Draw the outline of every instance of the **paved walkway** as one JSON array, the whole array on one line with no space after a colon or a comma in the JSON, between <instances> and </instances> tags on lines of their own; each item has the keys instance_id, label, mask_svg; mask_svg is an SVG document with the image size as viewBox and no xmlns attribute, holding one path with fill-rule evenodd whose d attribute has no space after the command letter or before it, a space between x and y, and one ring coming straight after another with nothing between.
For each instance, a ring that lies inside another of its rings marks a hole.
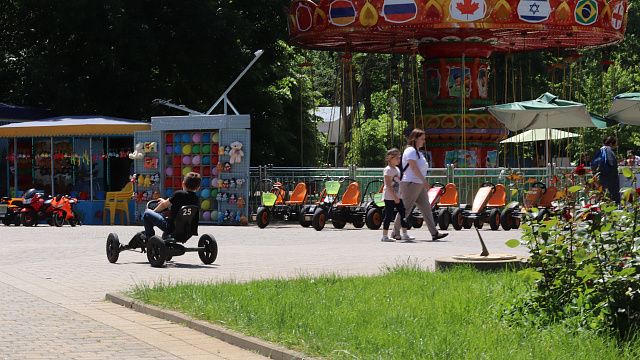
<instances>
[{"instance_id":1,"label":"paved walkway","mask_svg":"<svg viewBox=\"0 0 640 360\"><path fill-rule=\"evenodd\" d=\"M106 235L110 232L119 233L121 242L127 242L139 227L91 226L57 228L41 225L35 228L0 227L0 348L0 359L256 359L264 358L183 327L103 301L105 293L127 290L136 284L150 284L154 282L246 280L271 277L284 277L332 272L343 274L376 274L385 266L413 261L432 268L436 257L480 252L480 246L474 230L451 231L448 240L436 243L419 241L413 244L379 242L380 231L347 229L337 231L330 226L321 232L294 225L271 226L265 229L254 227L201 227L201 233L208 232L216 237L220 249L217 262L208 266L201 263L195 252L176 258L164 268L156 269L149 266L143 253L123 252L117 264L108 263L105 253ZM519 237L520 233L484 230L482 234L491 252L526 254L525 249L508 249L503 245L506 240ZM426 229L411 232L419 239L428 239Z\"/></svg>"}]
</instances>

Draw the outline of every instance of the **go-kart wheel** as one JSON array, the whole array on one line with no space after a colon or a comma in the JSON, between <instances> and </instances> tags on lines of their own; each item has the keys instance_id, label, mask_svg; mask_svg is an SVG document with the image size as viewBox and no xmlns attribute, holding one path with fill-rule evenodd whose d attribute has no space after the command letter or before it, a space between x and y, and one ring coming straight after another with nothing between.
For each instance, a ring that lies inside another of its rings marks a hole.
<instances>
[{"instance_id":1,"label":"go-kart wheel","mask_svg":"<svg viewBox=\"0 0 640 360\"><path fill-rule=\"evenodd\" d=\"M511 228L514 229L519 229L521 223L521 219L518 217L513 217L512 223L511 224Z\"/></svg>"},{"instance_id":2,"label":"go-kart wheel","mask_svg":"<svg viewBox=\"0 0 640 360\"><path fill-rule=\"evenodd\" d=\"M513 211L512 209L508 209L501 215L500 224L503 230L507 231L511 230L513 222L515 221L515 219L513 215Z\"/></svg>"},{"instance_id":3,"label":"go-kart wheel","mask_svg":"<svg viewBox=\"0 0 640 360\"><path fill-rule=\"evenodd\" d=\"M306 211L301 211L301 212L298 216L300 225L306 228L312 225L312 221L306 220L305 217Z\"/></svg>"},{"instance_id":4,"label":"go-kart wheel","mask_svg":"<svg viewBox=\"0 0 640 360\"><path fill-rule=\"evenodd\" d=\"M74 227L79 224L79 222L75 217L68 220L70 226L73 227Z\"/></svg>"},{"instance_id":5,"label":"go-kart wheel","mask_svg":"<svg viewBox=\"0 0 640 360\"><path fill-rule=\"evenodd\" d=\"M55 227L62 227L64 224L64 215L60 213L57 212L53 214L51 219L52 223Z\"/></svg>"},{"instance_id":6,"label":"go-kart wheel","mask_svg":"<svg viewBox=\"0 0 640 360\"><path fill-rule=\"evenodd\" d=\"M116 263L119 257L120 248L120 244L118 236L114 233L109 233L106 244L106 252L109 263Z\"/></svg>"},{"instance_id":7,"label":"go-kart wheel","mask_svg":"<svg viewBox=\"0 0 640 360\"><path fill-rule=\"evenodd\" d=\"M345 221L341 219L334 219L336 218L332 219L332 224L334 228L339 229L343 229L346 225L346 221Z\"/></svg>"},{"instance_id":8,"label":"go-kart wheel","mask_svg":"<svg viewBox=\"0 0 640 360\"><path fill-rule=\"evenodd\" d=\"M147 257L149 262L152 267L162 267L166 261L167 255L167 250L166 246L164 242L160 237L156 236L152 236L148 241L147 246Z\"/></svg>"},{"instance_id":9,"label":"go-kart wheel","mask_svg":"<svg viewBox=\"0 0 640 360\"><path fill-rule=\"evenodd\" d=\"M352 223L354 227L358 229L363 228L365 224L365 220L360 216L356 216L355 218L354 216Z\"/></svg>"},{"instance_id":10,"label":"go-kart wheel","mask_svg":"<svg viewBox=\"0 0 640 360\"><path fill-rule=\"evenodd\" d=\"M462 209L458 208L455 208L451 214L451 222L455 230L460 230L463 228L464 220L462 212Z\"/></svg>"},{"instance_id":11,"label":"go-kart wheel","mask_svg":"<svg viewBox=\"0 0 640 360\"><path fill-rule=\"evenodd\" d=\"M495 231L499 229L500 227L500 223L501 217L499 209L493 209L490 211L489 220L490 228Z\"/></svg>"},{"instance_id":12,"label":"go-kart wheel","mask_svg":"<svg viewBox=\"0 0 640 360\"><path fill-rule=\"evenodd\" d=\"M259 228L264 228L269 225L271 216L269 211L268 208L264 207L260 207L257 211L256 218L256 222Z\"/></svg>"},{"instance_id":13,"label":"go-kart wheel","mask_svg":"<svg viewBox=\"0 0 640 360\"><path fill-rule=\"evenodd\" d=\"M473 221L470 219L466 217L463 217L463 228L466 229L470 229L473 225Z\"/></svg>"},{"instance_id":14,"label":"go-kart wheel","mask_svg":"<svg viewBox=\"0 0 640 360\"><path fill-rule=\"evenodd\" d=\"M198 247L204 247L204 250L197 251L202 262L207 265L212 264L216 260L218 253L218 248L216 240L213 236L208 234L205 234L200 237L198 244Z\"/></svg>"},{"instance_id":15,"label":"go-kart wheel","mask_svg":"<svg viewBox=\"0 0 640 360\"><path fill-rule=\"evenodd\" d=\"M439 209L437 213L437 219L440 230L447 230L451 221L451 216L448 211L447 209Z\"/></svg>"},{"instance_id":16,"label":"go-kart wheel","mask_svg":"<svg viewBox=\"0 0 640 360\"><path fill-rule=\"evenodd\" d=\"M312 225L317 231L321 231L324 227L326 223L327 218L327 214L325 210L321 208L317 208L314 212L312 220Z\"/></svg>"},{"instance_id":17,"label":"go-kart wheel","mask_svg":"<svg viewBox=\"0 0 640 360\"><path fill-rule=\"evenodd\" d=\"M421 217L417 217L412 214L409 218L409 224L414 228L421 228L423 225L424 219Z\"/></svg>"},{"instance_id":18,"label":"go-kart wheel","mask_svg":"<svg viewBox=\"0 0 640 360\"><path fill-rule=\"evenodd\" d=\"M37 222L36 218L34 214L30 212L25 212L27 213L21 213L20 216L21 222L23 226L28 227L35 226L36 222Z\"/></svg>"},{"instance_id":19,"label":"go-kart wheel","mask_svg":"<svg viewBox=\"0 0 640 360\"><path fill-rule=\"evenodd\" d=\"M484 223L483 219L479 218L475 218L477 219L474 219L473 224L476 229L482 229L484 224Z\"/></svg>"},{"instance_id":20,"label":"go-kart wheel","mask_svg":"<svg viewBox=\"0 0 640 360\"><path fill-rule=\"evenodd\" d=\"M377 230L381 227L383 218L382 217L382 210L378 208L372 208L368 210L366 215L365 222L368 228L372 230Z\"/></svg>"}]
</instances>

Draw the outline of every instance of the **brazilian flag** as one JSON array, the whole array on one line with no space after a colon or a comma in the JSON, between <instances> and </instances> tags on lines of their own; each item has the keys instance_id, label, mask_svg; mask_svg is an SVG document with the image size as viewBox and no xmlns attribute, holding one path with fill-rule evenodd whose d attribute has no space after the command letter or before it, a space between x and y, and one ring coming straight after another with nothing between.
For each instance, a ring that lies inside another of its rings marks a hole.
<instances>
[{"instance_id":1,"label":"brazilian flag","mask_svg":"<svg viewBox=\"0 0 640 360\"><path fill-rule=\"evenodd\" d=\"M576 5L575 12L575 18L576 22L582 25L590 25L596 22L598 15L598 6L596 0L579 0Z\"/></svg>"}]
</instances>

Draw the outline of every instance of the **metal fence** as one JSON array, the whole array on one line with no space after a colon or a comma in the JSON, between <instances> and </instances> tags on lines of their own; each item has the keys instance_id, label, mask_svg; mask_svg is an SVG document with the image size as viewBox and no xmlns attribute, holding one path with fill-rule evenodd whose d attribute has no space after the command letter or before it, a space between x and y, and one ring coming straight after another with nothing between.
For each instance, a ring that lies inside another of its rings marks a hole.
<instances>
[{"instance_id":1,"label":"metal fence","mask_svg":"<svg viewBox=\"0 0 640 360\"><path fill-rule=\"evenodd\" d=\"M255 211L260 204L260 196L262 191L269 191L273 182L280 182L287 190L292 190L296 183L301 182L306 183L312 196L322 191L326 180L354 179L360 183L363 194L378 190L382 184L383 176L383 168L358 168L354 167L338 168L269 167L266 166L250 167L250 194L249 203L250 211ZM520 168L516 169L498 168L456 168L452 166L444 168L430 168L427 177L430 183L439 182L444 184L453 183L457 185L460 203L471 203L476 192L484 182L499 183L516 190L507 192L508 200L521 200L524 193L533 181L548 181L553 175L572 170L568 168ZM510 173L517 172L521 179L520 183L516 184L507 177ZM341 191L347 186L348 181L344 181Z\"/></svg>"}]
</instances>

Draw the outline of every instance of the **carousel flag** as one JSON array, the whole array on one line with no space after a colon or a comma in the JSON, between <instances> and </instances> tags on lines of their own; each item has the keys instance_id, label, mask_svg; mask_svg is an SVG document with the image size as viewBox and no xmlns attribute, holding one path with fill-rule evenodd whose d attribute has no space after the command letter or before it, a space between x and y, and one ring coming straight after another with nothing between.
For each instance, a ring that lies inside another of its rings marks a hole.
<instances>
[{"instance_id":1,"label":"carousel flag","mask_svg":"<svg viewBox=\"0 0 640 360\"><path fill-rule=\"evenodd\" d=\"M517 10L520 19L526 22L533 23L537 23L542 22L548 19L550 15L551 11L551 7L548 0L520 0Z\"/></svg>"},{"instance_id":2,"label":"carousel flag","mask_svg":"<svg viewBox=\"0 0 640 360\"><path fill-rule=\"evenodd\" d=\"M611 20L611 24L612 26L615 30L619 30L622 26L624 18L625 7L623 2L621 1L620 1L613 7L613 11Z\"/></svg>"},{"instance_id":3,"label":"carousel flag","mask_svg":"<svg viewBox=\"0 0 640 360\"><path fill-rule=\"evenodd\" d=\"M452 0L450 3L450 14L452 18L457 20L464 21L474 21L479 20L485 17L486 11L486 4L484 0Z\"/></svg>"},{"instance_id":4,"label":"carousel flag","mask_svg":"<svg viewBox=\"0 0 640 360\"><path fill-rule=\"evenodd\" d=\"M410 21L416 18L417 12L417 8L416 4L414 0L385 0L384 2L382 14L388 22L395 23L402 23Z\"/></svg>"},{"instance_id":5,"label":"carousel flag","mask_svg":"<svg viewBox=\"0 0 640 360\"><path fill-rule=\"evenodd\" d=\"M596 0L579 0L576 5L575 11L574 13L576 22L582 25L590 25L596 22L598 15L598 6Z\"/></svg>"},{"instance_id":6,"label":"carousel flag","mask_svg":"<svg viewBox=\"0 0 640 360\"><path fill-rule=\"evenodd\" d=\"M303 32L307 31L311 28L312 24L312 15L311 8L305 4L299 3L295 13L296 15L296 23L299 31Z\"/></svg>"},{"instance_id":7,"label":"carousel flag","mask_svg":"<svg viewBox=\"0 0 640 360\"><path fill-rule=\"evenodd\" d=\"M329 15L329 20L331 24L338 26L346 26L351 24L355 21L356 17L356 11L352 1L348 0L335 0L330 4Z\"/></svg>"}]
</instances>

